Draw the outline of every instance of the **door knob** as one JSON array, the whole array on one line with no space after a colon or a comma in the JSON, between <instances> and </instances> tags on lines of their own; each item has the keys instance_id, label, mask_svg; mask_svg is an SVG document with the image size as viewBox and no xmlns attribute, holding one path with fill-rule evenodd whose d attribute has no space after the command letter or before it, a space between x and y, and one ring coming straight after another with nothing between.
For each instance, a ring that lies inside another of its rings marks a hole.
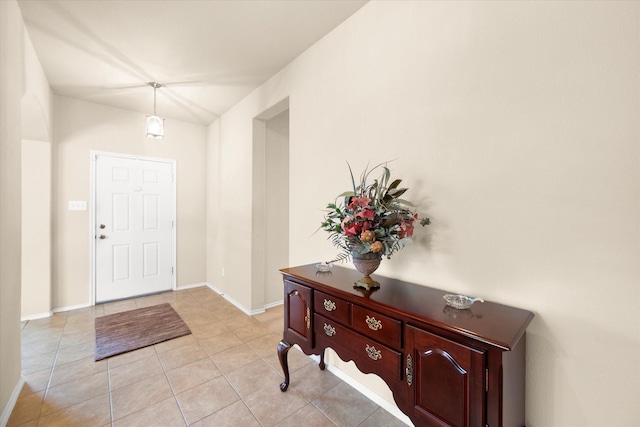
<instances>
[{"instance_id":1,"label":"door knob","mask_svg":"<svg viewBox=\"0 0 640 427\"><path fill-rule=\"evenodd\" d=\"M105 224L100 224L99 227L100 229L104 229L106 227Z\"/></svg>"},{"instance_id":2,"label":"door knob","mask_svg":"<svg viewBox=\"0 0 640 427\"><path fill-rule=\"evenodd\" d=\"M99 239L104 239L107 237L103 234L100 234L99 237Z\"/></svg>"}]
</instances>

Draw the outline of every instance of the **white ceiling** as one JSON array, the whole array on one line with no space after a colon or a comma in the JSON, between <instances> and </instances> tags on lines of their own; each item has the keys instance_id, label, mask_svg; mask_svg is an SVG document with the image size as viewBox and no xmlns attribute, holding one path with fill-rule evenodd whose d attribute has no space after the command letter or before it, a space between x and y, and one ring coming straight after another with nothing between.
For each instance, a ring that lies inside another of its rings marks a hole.
<instances>
[{"instance_id":1,"label":"white ceiling","mask_svg":"<svg viewBox=\"0 0 640 427\"><path fill-rule=\"evenodd\" d=\"M158 90L157 111L159 116L200 124L209 124L363 6L367 0L199 0L119 0L72 1L44 0L18 0L27 29L50 85L55 94L150 114L153 110L153 89L146 83L154 81L166 85Z\"/></svg>"}]
</instances>

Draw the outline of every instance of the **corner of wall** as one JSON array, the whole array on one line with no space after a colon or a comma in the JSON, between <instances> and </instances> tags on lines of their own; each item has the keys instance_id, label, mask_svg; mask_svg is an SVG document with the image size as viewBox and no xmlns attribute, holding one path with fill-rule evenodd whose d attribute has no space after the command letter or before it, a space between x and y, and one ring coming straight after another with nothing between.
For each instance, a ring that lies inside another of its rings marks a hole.
<instances>
[{"instance_id":1,"label":"corner of wall","mask_svg":"<svg viewBox=\"0 0 640 427\"><path fill-rule=\"evenodd\" d=\"M6 426L8 423L11 414L13 410L20 395L22 389L25 383L24 379L21 376L18 381L14 387L9 399L2 412L0 415L0 426Z\"/></svg>"}]
</instances>

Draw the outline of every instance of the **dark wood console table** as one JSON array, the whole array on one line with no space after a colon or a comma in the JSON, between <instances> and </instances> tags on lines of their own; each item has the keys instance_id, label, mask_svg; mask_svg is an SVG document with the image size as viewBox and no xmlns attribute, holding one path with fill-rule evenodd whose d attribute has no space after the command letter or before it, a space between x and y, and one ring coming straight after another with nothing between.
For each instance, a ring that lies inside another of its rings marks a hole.
<instances>
[{"instance_id":1,"label":"dark wood console table","mask_svg":"<svg viewBox=\"0 0 640 427\"><path fill-rule=\"evenodd\" d=\"M374 277L382 287L373 291L357 290L352 285L363 276L355 270L335 266L327 273L317 271L314 264L280 270L284 277L284 339L278 344L278 354L285 378L280 387L284 393L291 382L286 354L292 345L297 344L305 354L320 354L320 369L324 369L324 350L330 346L344 362L352 359L361 372L378 374L392 390L396 405L418 426L519 427L524 425L524 401L526 329L534 316L528 311L491 302L475 303L470 309L458 310L446 306L442 297L448 292L379 276Z\"/></svg>"}]
</instances>

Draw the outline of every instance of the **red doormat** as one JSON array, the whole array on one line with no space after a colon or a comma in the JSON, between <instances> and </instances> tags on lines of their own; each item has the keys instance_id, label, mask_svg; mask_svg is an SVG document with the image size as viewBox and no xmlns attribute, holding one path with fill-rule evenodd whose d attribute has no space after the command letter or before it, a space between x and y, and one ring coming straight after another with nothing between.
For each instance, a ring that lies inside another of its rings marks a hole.
<instances>
[{"instance_id":1,"label":"red doormat","mask_svg":"<svg viewBox=\"0 0 640 427\"><path fill-rule=\"evenodd\" d=\"M96 318L95 323L96 336L95 361L119 354L131 351L172 339L190 334L192 332L168 302L159 305L137 309Z\"/></svg>"}]
</instances>

